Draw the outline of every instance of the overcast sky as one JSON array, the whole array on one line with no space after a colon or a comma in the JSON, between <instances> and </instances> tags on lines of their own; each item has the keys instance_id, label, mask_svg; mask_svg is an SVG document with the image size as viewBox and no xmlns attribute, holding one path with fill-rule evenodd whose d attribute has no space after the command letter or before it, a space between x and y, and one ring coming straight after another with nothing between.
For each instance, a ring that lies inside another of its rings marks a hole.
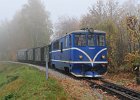
<instances>
[{"instance_id":1,"label":"overcast sky","mask_svg":"<svg viewBox=\"0 0 140 100\"><path fill-rule=\"evenodd\" d=\"M28 1L26 0L0 0L0 20L9 19L11 19L16 12L20 9L21 9L22 5L26 3Z\"/></svg>"},{"instance_id":2,"label":"overcast sky","mask_svg":"<svg viewBox=\"0 0 140 100\"><path fill-rule=\"evenodd\" d=\"M63 16L73 16L78 18L83 14L84 14L88 11L88 7L92 5L94 0L42 0L42 1L45 5L46 9L50 12L51 15L50 16L52 21L55 22L57 21L58 17ZM27 0L0 0L0 20L8 19L12 19L12 18L17 11L21 9L23 4L27 3Z\"/></svg>"},{"instance_id":3,"label":"overcast sky","mask_svg":"<svg viewBox=\"0 0 140 100\"><path fill-rule=\"evenodd\" d=\"M79 18L80 18L81 15L86 14L87 11L88 13L88 8L96 2L96 0L42 0L42 1L45 5L46 8L50 13L51 14L50 17L54 24L54 22L56 22L59 17L64 16L68 16L72 17L73 16ZM27 0L0 0L0 20L8 19L12 19L12 18L16 12L22 8L22 5L27 3Z\"/></svg>"},{"instance_id":4,"label":"overcast sky","mask_svg":"<svg viewBox=\"0 0 140 100\"><path fill-rule=\"evenodd\" d=\"M73 16L78 18L83 14L85 14L88 10L89 6L91 6L94 2L96 0L46 0L45 3L48 10L49 11L51 12L51 18L55 20L53 22L57 20L58 17L63 16Z\"/></svg>"}]
</instances>

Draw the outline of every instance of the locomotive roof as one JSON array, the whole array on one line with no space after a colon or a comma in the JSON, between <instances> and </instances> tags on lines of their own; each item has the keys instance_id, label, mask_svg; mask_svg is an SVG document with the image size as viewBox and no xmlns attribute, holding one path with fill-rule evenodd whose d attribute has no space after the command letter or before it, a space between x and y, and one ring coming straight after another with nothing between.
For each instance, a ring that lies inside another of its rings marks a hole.
<instances>
[{"instance_id":1,"label":"locomotive roof","mask_svg":"<svg viewBox=\"0 0 140 100\"><path fill-rule=\"evenodd\" d=\"M78 33L82 32L80 33L90 32L87 30L75 30L77 31L73 31L69 33L68 33L60 38L58 38L55 40L51 42L53 42L57 41L59 39L60 39L66 36L67 35L74 33ZM106 33L106 32L98 30L94 30L93 33L98 33L96 34L101 33L107 34Z\"/></svg>"},{"instance_id":2,"label":"locomotive roof","mask_svg":"<svg viewBox=\"0 0 140 100\"><path fill-rule=\"evenodd\" d=\"M78 30L70 32L70 34L73 33L86 32L90 32L87 30ZM106 32L98 30L95 30L92 32L97 33L106 33Z\"/></svg>"}]
</instances>

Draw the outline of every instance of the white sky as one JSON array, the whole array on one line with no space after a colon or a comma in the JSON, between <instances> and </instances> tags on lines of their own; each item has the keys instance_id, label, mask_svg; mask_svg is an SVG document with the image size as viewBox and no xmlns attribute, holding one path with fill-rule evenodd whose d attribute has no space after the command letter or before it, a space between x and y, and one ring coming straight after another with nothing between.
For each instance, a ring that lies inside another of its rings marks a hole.
<instances>
[{"instance_id":1,"label":"white sky","mask_svg":"<svg viewBox=\"0 0 140 100\"><path fill-rule=\"evenodd\" d=\"M51 16L50 14L50 19L51 19L53 23L55 23L59 17L63 16L67 16L80 18L80 16L87 13L88 12L88 8L96 2L96 0L42 0L42 1L45 5L46 9L50 12ZM8 19L12 19L12 18L16 12L22 8L22 4L23 5L27 3L27 0L0 0L0 21L3 20ZM125 0L121 0L123 1Z\"/></svg>"},{"instance_id":2,"label":"white sky","mask_svg":"<svg viewBox=\"0 0 140 100\"><path fill-rule=\"evenodd\" d=\"M11 19L12 19L12 18L17 11L23 7L21 6L27 2L27 0L0 0L0 20Z\"/></svg>"},{"instance_id":3,"label":"white sky","mask_svg":"<svg viewBox=\"0 0 140 100\"><path fill-rule=\"evenodd\" d=\"M86 11L87 13L89 7L96 1L94 0L45 0L45 2L47 10L51 12L51 19L53 19L53 22L56 22L59 17L64 16L76 17L79 18L82 14L86 14Z\"/></svg>"}]
</instances>

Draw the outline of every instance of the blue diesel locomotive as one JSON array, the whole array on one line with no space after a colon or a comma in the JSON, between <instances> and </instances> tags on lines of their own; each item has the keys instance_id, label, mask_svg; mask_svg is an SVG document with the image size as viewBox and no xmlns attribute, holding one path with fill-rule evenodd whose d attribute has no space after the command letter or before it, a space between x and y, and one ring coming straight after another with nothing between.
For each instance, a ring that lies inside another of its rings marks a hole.
<instances>
[{"instance_id":1,"label":"blue diesel locomotive","mask_svg":"<svg viewBox=\"0 0 140 100\"><path fill-rule=\"evenodd\" d=\"M106 38L106 33L102 31L95 30L93 31L89 29L85 29L87 30L82 30L74 31L72 32L67 34L61 38L54 41L48 46L41 47L28 49L23 49L18 51L17 53L17 57L18 61L37 64L45 64L45 61L47 61L49 66L55 68L66 71L67 72L72 74L77 77L101 77L107 70L107 63L108 65L107 59L107 55ZM46 58L47 56L47 60L45 60Z\"/></svg>"},{"instance_id":2,"label":"blue diesel locomotive","mask_svg":"<svg viewBox=\"0 0 140 100\"><path fill-rule=\"evenodd\" d=\"M105 39L106 34L105 32L96 30L92 31L88 29L89 30L81 30L75 31L65 35L65 36L51 43L49 55L50 62L48 63L53 67L62 70L66 70L64 71L69 72L75 76L80 77L99 77L107 71L107 52L106 41L106 37Z\"/></svg>"}]
</instances>

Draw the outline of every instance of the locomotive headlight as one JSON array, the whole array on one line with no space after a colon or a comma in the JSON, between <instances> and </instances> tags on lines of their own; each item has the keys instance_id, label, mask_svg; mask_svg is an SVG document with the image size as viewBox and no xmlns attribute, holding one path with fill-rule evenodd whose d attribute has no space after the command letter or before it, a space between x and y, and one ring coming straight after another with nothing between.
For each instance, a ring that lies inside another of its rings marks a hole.
<instances>
[{"instance_id":1,"label":"locomotive headlight","mask_svg":"<svg viewBox=\"0 0 140 100\"><path fill-rule=\"evenodd\" d=\"M83 56L81 55L80 54L79 59L83 59Z\"/></svg>"},{"instance_id":2,"label":"locomotive headlight","mask_svg":"<svg viewBox=\"0 0 140 100\"><path fill-rule=\"evenodd\" d=\"M107 57L104 55L102 55L102 59L105 59Z\"/></svg>"}]
</instances>

